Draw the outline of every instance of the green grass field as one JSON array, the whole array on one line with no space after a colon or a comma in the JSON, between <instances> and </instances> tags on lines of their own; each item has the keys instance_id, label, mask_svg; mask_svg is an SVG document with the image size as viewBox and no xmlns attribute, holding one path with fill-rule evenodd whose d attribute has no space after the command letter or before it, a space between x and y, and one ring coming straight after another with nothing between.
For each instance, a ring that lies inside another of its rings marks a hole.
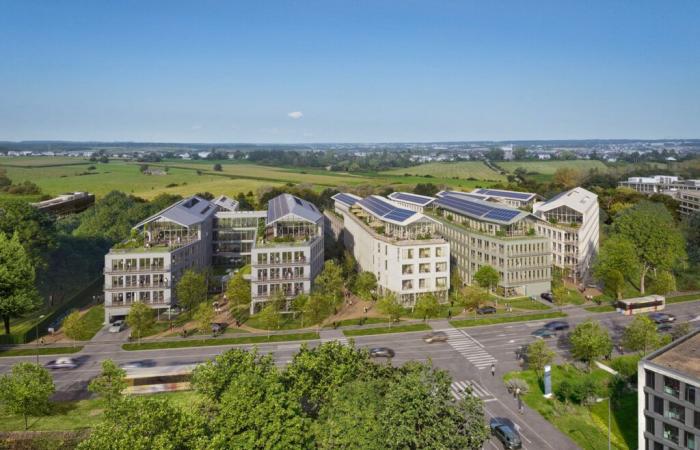
<instances>
[{"instance_id":1,"label":"green grass field","mask_svg":"<svg viewBox=\"0 0 700 450\"><path fill-rule=\"evenodd\" d=\"M572 161L517 161L499 162L498 165L507 171L512 172L517 168L522 167L528 172L536 172L543 175L552 175L560 168L571 168L586 172L591 169L597 169L603 172L609 169L603 162L595 160L574 160Z\"/></svg>"},{"instance_id":2,"label":"green grass field","mask_svg":"<svg viewBox=\"0 0 700 450\"><path fill-rule=\"evenodd\" d=\"M305 333L283 334L279 335L263 336L259 335L231 338L212 338L180 340L157 342L149 342L124 344L122 348L129 351L140 350L150 350L172 348L181 348L226 345L248 344L276 342L312 340L320 338L317 332L307 332Z\"/></svg>"},{"instance_id":3,"label":"green grass field","mask_svg":"<svg viewBox=\"0 0 700 450\"><path fill-rule=\"evenodd\" d=\"M344 330L343 333L347 337L384 334L398 333L422 331L427 331L432 329L428 324L419 324L398 325L391 327L383 327L352 330Z\"/></svg>"},{"instance_id":4,"label":"green grass field","mask_svg":"<svg viewBox=\"0 0 700 450\"><path fill-rule=\"evenodd\" d=\"M488 167L481 161L460 161L458 162L442 162L428 163L406 168L399 168L384 172L381 174L390 175L402 175L406 174L423 176L428 175L438 178L448 178L457 177L461 179L465 179L472 178L477 180L494 181L505 181L506 177L494 171ZM424 181L428 183L429 179Z\"/></svg>"},{"instance_id":5,"label":"green grass field","mask_svg":"<svg viewBox=\"0 0 700 450\"><path fill-rule=\"evenodd\" d=\"M525 321L550 319L566 317L566 314L561 312L552 312L548 313L544 313L528 314L513 316L466 319L454 320L450 321L451 325L458 328L467 327L489 325L504 323L520 322Z\"/></svg>"},{"instance_id":6,"label":"green grass field","mask_svg":"<svg viewBox=\"0 0 700 450\"><path fill-rule=\"evenodd\" d=\"M37 354L42 355L56 355L76 353L83 349L83 346L65 347L43 347L39 346L35 348L28 348L12 349L0 351L0 357L30 356L33 356Z\"/></svg>"},{"instance_id":7,"label":"green grass field","mask_svg":"<svg viewBox=\"0 0 700 450\"><path fill-rule=\"evenodd\" d=\"M535 373L529 369L521 372L511 372L503 376L505 380L518 377L526 381L530 388L529 392L523 396L524 403L537 411L547 420L572 439L585 450L604 450L608 449L607 440L608 406L606 400L588 407L574 404L565 404L555 398L551 399L544 399L541 385ZM612 426L611 440L612 448L623 450L636 448L636 393L626 393L620 398L613 402L611 420ZM559 383L566 378L574 378L584 375L572 368L564 369L559 366L553 366L552 373L552 384L555 391ZM593 377L601 383L611 378L607 372L597 369L592 371Z\"/></svg>"}]
</instances>

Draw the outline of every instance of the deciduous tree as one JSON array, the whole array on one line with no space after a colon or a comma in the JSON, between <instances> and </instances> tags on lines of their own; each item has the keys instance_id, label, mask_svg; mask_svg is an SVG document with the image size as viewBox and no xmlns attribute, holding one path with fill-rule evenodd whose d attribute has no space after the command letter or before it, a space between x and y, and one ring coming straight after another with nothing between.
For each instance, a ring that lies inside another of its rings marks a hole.
<instances>
[{"instance_id":1,"label":"deciduous tree","mask_svg":"<svg viewBox=\"0 0 700 450\"><path fill-rule=\"evenodd\" d=\"M240 306L249 305L251 301L251 289L250 284L243 276L242 272L239 272L229 279L227 286L226 295L231 304L232 312L236 313Z\"/></svg>"},{"instance_id":2,"label":"deciduous tree","mask_svg":"<svg viewBox=\"0 0 700 450\"><path fill-rule=\"evenodd\" d=\"M344 281L341 267L332 260L324 262L324 268L314 281L314 287L315 291L331 299L334 305L338 305L342 301L343 295L343 287Z\"/></svg>"},{"instance_id":3,"label":"deciduous tree","mask_svg":"<svg viewBox=\"0 0 700 450\"><path fill-rule=\"evenodd\" d=\"M663 205L646 201L643 201L620 213L613 223L613 230L633 243L635 248L640 267L640 293L645 294L645 282L647 274L651 271L669 271L684 264L686 260L685 243L682 235L669 212Z\"/></svg>"},{"instance_id":4,"label":"deciduous tree","mask_svg":"<svg viewBox=\"0 0 700 450\"><path fill-rule=\"evenodd\" d=\"M598 279L603 281L607 290L613 292L618 299L622 298L625 279L633 279L638 276L640 267L634 243L628 239L622 236L611 236L602 243L600 252L594 265L594 273Z\"/></svg>"},{"instance_id":5,"label":"deciduous tree","mask_svg":"<svg viewBox=\"0 0 700 450\"><path fill-rule=\"evenodd\" d=\"M414 312L418 317L422 317L424 321L429 318L433 318L438 316L440 312L440 305L436 296L432 293L428 293L419 296L415 306Z\"/></svg>"},{"instance_id":6,"label":"deciduous tree","mask_svg":"<svg viewBox=\"0 0 700 450\"><path fill-rule=\"evenodd\" d=\"M55 390L53 379L47 370L36 364L30 363L19 363L13 366L10 373L0 377L0 398L6 409L12 413L22 415L24 419L25 431L28 427L28 417L42 415L48 412L50 407L50 398Z\"/></svg>"},{"instance_id":7,"label":"deciduous tree","mask_svg":"<svg viewBox=\"0 0 700 450\"><path fill-rule=\"evenodd\" d=\"M207 299L207 287L206 274L202 272L198 272L193 270L187 270L182 276L177 283L176 292L178 304L186 310L191 312L201 303Z\"/></svg>"},{"instance_id":8,"label":"deciduous tree","mask_svg":"<svg viewBox=\"0 0 700 450\"><path fill-rule=\"evenodd\" d=\"M553 362L555 355L554 351L542 340L537 340L528 345L527 350L527 359L528 367L532 369L541 377L545 366Z\"/></svg>"},{"instance_id":9,"label":"deciduous tree","mask_svg":"<svg viewBox=\"0 0 700 450\"><path fill-rule=\"evenodd\" d=\"M3 320L6 334L10 334L10 319L19 317L37 308L39 303L38 295L34 285L35 277L35 271L30 258L25 249L21 244L16 233L10 238L0 231L0 315Z\"/></svg>"},{"instance_id":10,"label":"deciduous tree","mask_svg":"<svg viewBox=\"0 0 700 450\"><path fill-rule=\"evenodd\" d=\"M487 288L491 291L493 291L494 287L498 285L500 278L499 272L491 266L486 265L479 268L473 276L474 281L483 288Z\"/></svg>"},{"instance_id":11,"label":"deciduous tree","mask_svg":"<svg viewBox=\"0 0 700 450\"><path fill-rule=\"evenodd\" d=\"M372 299L373 292L377 289L377 283L376 276L371 272L363 271L357 275L354 285L354 289L357 295L364 300L368 301Z\"/></svg>"},{"instance_id":12,"label":"deciduous tree","mask_svg":"<svg viewBox=\"0 0 700 450\"><path fill-rule=\"evenodd\" d=\"M274 304L269 304L258 314L258 318L260 325L264 328L268 330L268 337L269 335L269 331L278 329L281 321L280 312Z\"/></svg>"},{"instance_id":13,"label":"deciduous tree","mask_svg":"<svg viewBox=\"0 0 700 450\"><path fill-rule=\"evenodd\" d=\"M81 316L78 310L74 311L65 318L61 324L61 328L64 334L70 339L74 341L80 340L86 335L87 329L85 322L81 320Z\"/></svg>"},{"instance_id":14,"label":"deciduous tree","mask_svg":"<svg viewBox=\"0 0 700 450\"><path fill-rule=\"evenodd\" d=\"M657 330L656 325L651 319L646 316L637 315L632 321L624 330L622 338L622 345L629 350L644 354L658 347L661 343L660 336Z\"/></svg>"},{"instance_id":15,"label":"deciduous tree","mask_svg":"<svg viewBox=\"0 0 700 450\"><path fill-rule=\"evenodd\" d=\"M118 366L110 359L106 359L101 364L102 370L101 374L92 380L87 387L89 391L101 396L110 404L122 397L122 393L127 386L126 379L126 372Z\"/></svg>"},{"instance_id":16,"label":"deciduous tree","mask_svg":"<svg viewBox=\"0 0 700 450\"><path fill-rule=\"evenodd\" d=\"M210 332L211 324L215 317L215 312L212 306L204 302L199 304L196 308L194 312L193 318L197 325L199 332L203 337L209 330Z\"/></svg>"},{"instance_id":17,"label":"deciduous tree","mask_svg":"<svg viewBox=\"0 0 700 450\"><path fill-rule=\"evenodd\" d=\"M139 344L141 336L147 332L155 323L155 314L153 309L142 303L138 302L132 305L126 318L127 325L131 328L132 336L135 334Z\"/></svg>"},{"instance_id":18,"label":"deciduous tree","mask_svg":"<svg viewBox=\"0 0 700 450\"><path fill-rule=\"evenodd\" d=\"M398 301L396 295L390 292L384 295L377 303L377 307L379 311L388 316L393 323L399 320L403 312L403 307Z\"/></svg>"},{"instance_id":19,"label":"deciduous tree","mask_svg":"<svg viewBox=\"0 0 700 450\"><path fill-rule=\"evenodd\" d=\"M571 353L575 358L590 364L597 358L605 356L610 354L612 350L612 341L607 330L602 327L600 323L589 320L577 325L570 335Z\"/></svg>"}]
</instances>

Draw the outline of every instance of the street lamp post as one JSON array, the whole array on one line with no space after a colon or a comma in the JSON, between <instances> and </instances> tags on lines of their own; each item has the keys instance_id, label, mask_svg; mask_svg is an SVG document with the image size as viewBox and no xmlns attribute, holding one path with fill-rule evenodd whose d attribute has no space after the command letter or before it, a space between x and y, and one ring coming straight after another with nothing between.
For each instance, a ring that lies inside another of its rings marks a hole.
<instances>
[{"instance_id":1,"label":"street lamp post","mask_svg":"<svg viewBox=\"0 0 700 450\"><path fill-rule=\"evenodd\" d=\"M39 365L39 337L38 330L39 322L46 316L42 314L43 315L40 315L36 324L35 331L36 354L36 364Z\"/></svg>"}]
</instances>

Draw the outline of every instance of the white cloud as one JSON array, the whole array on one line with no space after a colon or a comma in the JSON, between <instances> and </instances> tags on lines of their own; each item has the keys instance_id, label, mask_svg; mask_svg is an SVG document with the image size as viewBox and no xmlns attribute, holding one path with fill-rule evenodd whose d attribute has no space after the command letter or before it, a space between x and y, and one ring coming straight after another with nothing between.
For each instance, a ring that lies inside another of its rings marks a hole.
<instances>
[{"instance_id":1,"label":"white cloud","mask_svg":"<svg viewBox=\"0 0 700 450\"><path fill-rule=\"evenodd\" d=\"M300 119L303 117L303 113L300 111L293 111L295 112L290 112L287 114L288 116L289 117L296 120Z\"/></svg>"}]
</instances>

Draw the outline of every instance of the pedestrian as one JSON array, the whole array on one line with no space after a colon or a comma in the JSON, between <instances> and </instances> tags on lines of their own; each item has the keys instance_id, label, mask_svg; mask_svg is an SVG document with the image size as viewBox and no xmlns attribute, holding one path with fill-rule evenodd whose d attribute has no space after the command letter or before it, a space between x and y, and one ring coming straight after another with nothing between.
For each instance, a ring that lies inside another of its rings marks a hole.
<instances>
[{"instance_id":1,"label":"pedestrian","mask_svg":"<svg viewBox=\"0 0 700 450\"><path fill-rule=\"evenodd\" d=\"M519 411L521 415L524 414L524 406L521 398L519 396L518 398L518 405Z\"/></svg>"},{"instance_id":2,"label":"pedestrian","mask_svg":"<svg viewBox=\"0 0 700 450\"><path fill-rule=\"evenodd\" d=\"M448 320L451 319L452 315L451 310L450 308L448 311Z\"/></svg>"},{"instance_id":3,"label":"pedestrian","mask_svg":"<svg viewBox=\"0 0 700 450\"><path fill-rule=\"evenodd\" d=\"M491 369L492 376L495 376L495 370L496 372L495 366L494 362L493 364L492 362Z\"/></svg>"}]
</instances>

